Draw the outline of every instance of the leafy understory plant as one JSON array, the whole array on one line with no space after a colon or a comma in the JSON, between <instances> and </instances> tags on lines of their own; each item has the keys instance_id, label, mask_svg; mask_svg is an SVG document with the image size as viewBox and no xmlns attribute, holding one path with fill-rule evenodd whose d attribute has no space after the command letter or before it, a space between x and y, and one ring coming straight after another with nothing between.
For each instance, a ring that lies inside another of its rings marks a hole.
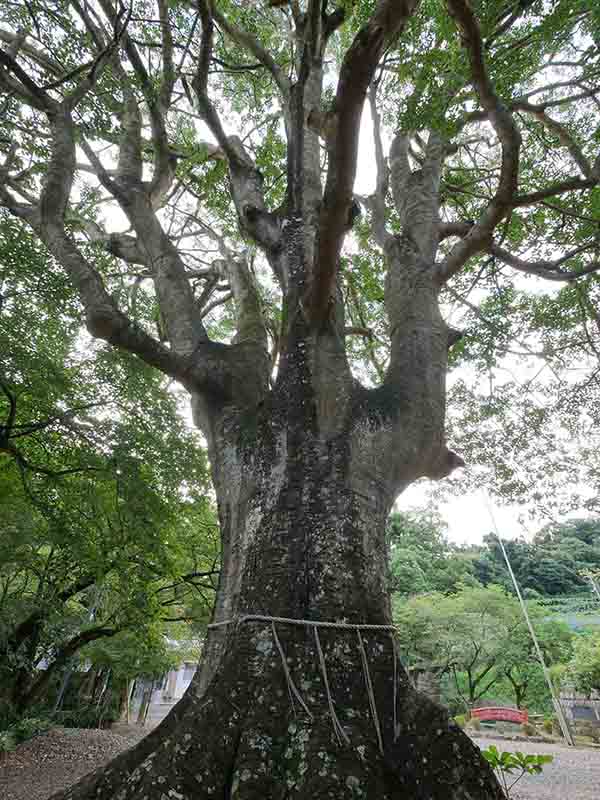
<instances>
[{"instance_id":1,"label":"leafy understory plant","mask_svg":"<svg viewBox=\"0 0 600 800\"><path fill-rule=\"evenodd\" d=\"M16 742L13 734L9 731L2 731L0 734L0 759L4 758L9 752L13 751L16 747Z\"/></svg>"},{"instance_id":2,"label":"leafy understory plant","mask_svg":"<svg viewBox=\"0 0 600 800\"><path fill-rule=\"evenodd\" d=\"M506 797L510 799L512 789L522 778L526 774L534 775L541 773L544 764L552 763L554 756L546 754L526 754L519 752L499 751L496 746L492 745L481 753L498 775Z\"/></svg>"}]
</instances>

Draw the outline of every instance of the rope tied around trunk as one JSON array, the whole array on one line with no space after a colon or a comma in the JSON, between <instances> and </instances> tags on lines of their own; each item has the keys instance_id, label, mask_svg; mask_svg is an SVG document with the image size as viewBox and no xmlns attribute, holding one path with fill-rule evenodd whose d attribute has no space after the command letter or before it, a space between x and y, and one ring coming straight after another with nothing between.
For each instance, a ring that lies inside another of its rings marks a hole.
<instances>
[{"instance_id":1,"label":"rope tied around trunk","mask_svg":"<svg viewBox=\"0 0 600 800\"><path fill-rule=\"evenodd\" d=\"M312 721L313 717L291 675L286 656L276 628L276 623L293 625L313 628L320 670L323 681L334 732L340 746L344 743L349 746L351 742L336 713L328 676L326 663L318 632L318 627L352 630L356 631L366 691L368 696L370 712L376 734L379 750L382 755L384 751L382 734L369 667L366 649L360 630L385 631L389 632L392 643L393 657L393 719L394 741L398 740L397 705L398 676L397 661L398 657L397 646L394 636L395 626L364 623L351 623L314 620L255 614L245 614L237 617L209 624L208 629L232 625L237 626L247 622L270 622L273 639L280 657L293 713L296 714L295 699Z\"/></svg>"}]
</instances>

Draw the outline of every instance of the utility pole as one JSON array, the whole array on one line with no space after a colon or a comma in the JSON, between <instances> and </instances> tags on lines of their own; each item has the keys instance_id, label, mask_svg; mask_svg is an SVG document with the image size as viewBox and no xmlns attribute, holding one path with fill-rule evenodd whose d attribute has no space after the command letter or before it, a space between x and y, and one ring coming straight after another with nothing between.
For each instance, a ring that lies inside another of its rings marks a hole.
<instances>
[{"instance_id":1,"label":"utility pole","mask_svg":"<svg viewBox=\"0 0 600 800\"><path fill-rule=\"evenodd\" d=\"M525 619L553 701L554 706L564 739L569 746L574 746L574 742L563 709L557 696L542 652L525 603L515 576L502 539L497 526L489 499L484 493L484 498L494 529L495 535L499 543L514 587Z\"/></svg>"}]
</instances>

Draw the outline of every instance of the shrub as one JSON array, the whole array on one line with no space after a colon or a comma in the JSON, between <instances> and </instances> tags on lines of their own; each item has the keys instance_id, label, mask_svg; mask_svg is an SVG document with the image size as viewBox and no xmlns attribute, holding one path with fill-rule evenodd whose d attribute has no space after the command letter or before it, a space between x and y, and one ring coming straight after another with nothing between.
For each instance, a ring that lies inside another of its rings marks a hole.
<instances>
[{"instance_id":1,"label":"shrub","mask_svg":"<svg viewBox=\"0 0 600 800\"><path fill-rule=\"evenodd\" d=\"M2 731L0 731L0 755L3 755L15 749L17 745L49 729L53 725L48 719L42 718L24 718L11 724Z\"/></svg>"},{"instance_id":2,"label":"shrub","mask_svg":"<svg viewBox=\"0 0 600 800\"><path fill-rule=\"evenodd\" d=\"M476 731L480 731L481 729L481 723L480 719L476 718L471 718L468 724L469 727Z\"/></svg>"},{"instance_id":3,"label":"shrub","mask_svg":"<svg viewBox=\"0 0 600 800\"><path fill-rule=\"evenodd\" d=\"M481 752L483 756L497 773L502 784L506 797L510 798L512 789L521 779L526 774L541 774L544 764L553 762L553 755L526 755L518 751L513 753L506 751L500 753L494 745Z\"/></svg>"},{"instance_id":4,"label":"shrub","mask_svg":"<svg viewBox=\"0 0 600 800\"><path fill-rule=\"evenodd\" d=\"M552 735L554 727L554 723L552 719L550 718L545 718L542 724L542 727L544 732L550 735Z\"/></svg>"},{"instance_id":5,"label":"shrub","mask_svg":"<svg viewBox=\"0 0 600 800\"><path fill-rule=\"evenodd\" d=\"M464 729L467 723L467 719L466 715L462 714L460 714L453 717L454 721L459 727Z\"/></svg>"},{"instance_id":6,"label":"shrub","mask_svg":"<svg viewBox=\"0 0 600 800\"><path fill-rule=\"evenodd\" d=\"M56 722L64 727L79 728L97 728L101 726L107 727L119 718L119 712L117 708L112 706L107 709L100 708L95 705L86 705L78 708L64 711L55 715Z\"/></svg>"},{"instance_id":7,"label":"shrub","mask_svg":"<svg viewBox=\"0 0 600 800\"><path fill-rule=\"evenodd\" d=\"M48 730L52 725L49 719L42 718L24 718L13 724L8 730L13 734L17 744L25 741L39 734Z\"/></svg>"},{"instance_id":8,"label":"shrub","mask_svg":"<svg viewBox=\"0 0 600 800\"><path fill-rule=\"evenodd\" d=\"M2 757L9 752L13 751L15 748L17 743L15 739L14 735L9 729L4 731L0 732L0 757Z\"/></svg>"},{"instance_id":9,"label":"shrub","mask_svg":"<svg viewBox=\"0 0 600 800\"><path fill-rule=\"evenodd\" d=\"M575 726L576 734L590 739L594 743L598 743L600 740L600 727L589 722L578 722Z\"/></svg>"},{"instance_id":10,"label":"shrub","mask_svg":"<svg viewBox=\"0 0 600 800\"><path fill-rule=\"evenodd\" d=\"M522 724L521 728L523 735L527 736L531 736L536 735L537 731L534 725L530 723L526 722Z\"/></svg>"}]
</instances>

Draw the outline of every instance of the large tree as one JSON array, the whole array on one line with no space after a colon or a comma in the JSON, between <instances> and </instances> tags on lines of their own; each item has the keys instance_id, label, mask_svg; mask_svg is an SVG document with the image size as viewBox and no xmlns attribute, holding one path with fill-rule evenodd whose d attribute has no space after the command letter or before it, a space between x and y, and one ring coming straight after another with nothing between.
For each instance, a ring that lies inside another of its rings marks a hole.
<instances>
[{"instance_id":1,"label":"large tree","mask_svg":"<svg viewBox=\"0 0 600 800\"><path fill-rule=\"evenodd\" d=\"M439 709L415 694L399 665L387 629L319 628L243 618L249 614L326 622L385 625L391 621L387 591L385 521L396 496L417 477L442 478L463 461L446 446L444 430L447 353L459 335L441 318L440 293L453 282L462 290L488 270L500 281L498 266L580 286L585 313L595 262L597 192L600 172L593 115L598 68L597 15L592 2L420 0L296 0L261 3L166 0L134 2L131 9L112 0L30 0L22 6L4 1L0 70L4 158L0 202L32 229L78 289L88 331L145 361L190 391L195 421L206 436L221 523L222 569L212 628L195 685L162 726L111 767L66 793L71 798L326 797L497 798L501 793L474 748ZM371 109L373 192L355 198L360 120L367 96ZM108 199L119 209L101 216Z\"/></svg>"}]
</instances>

